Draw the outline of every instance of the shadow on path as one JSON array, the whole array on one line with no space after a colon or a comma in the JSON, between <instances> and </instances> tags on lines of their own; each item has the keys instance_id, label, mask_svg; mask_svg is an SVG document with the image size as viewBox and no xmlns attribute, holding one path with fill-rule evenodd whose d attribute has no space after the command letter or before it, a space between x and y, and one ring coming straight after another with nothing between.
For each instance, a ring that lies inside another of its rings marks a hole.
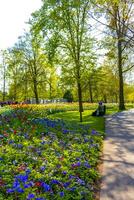
<instances>
[{"instance_id":1,"label":"shadow on path","mask_svg":"<svg viewBox=\"0 0 134 200\"><path fill-rule=\"evenodd\" d=\"M106 132L107 136L104 145L103 167L102 178L102 186L100 196L100 200L134 200L134 110L129 110L131 111L126 111L119 113L107 118L106 121Z\"/></svg>"}]
</instances>

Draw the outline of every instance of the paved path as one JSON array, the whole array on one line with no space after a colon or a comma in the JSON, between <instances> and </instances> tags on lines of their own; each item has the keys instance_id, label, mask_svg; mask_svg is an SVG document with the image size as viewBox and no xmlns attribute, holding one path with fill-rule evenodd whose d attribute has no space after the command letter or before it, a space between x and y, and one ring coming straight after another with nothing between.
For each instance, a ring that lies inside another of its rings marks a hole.
<instances>
[{"instance_id":1,"label":"paved path","mask_svg":"<svg viewBox=\"0 0 134 200\"><path fill-rule=\"evenodd\" d=\"M100 200L134 200L134 110L129 110L131 111L125 111L114 115L107 118L106 121L106 130L107 136L104 145L103 169L102 176L102 187L100 195Z\"/></svg>"}]
</instances>

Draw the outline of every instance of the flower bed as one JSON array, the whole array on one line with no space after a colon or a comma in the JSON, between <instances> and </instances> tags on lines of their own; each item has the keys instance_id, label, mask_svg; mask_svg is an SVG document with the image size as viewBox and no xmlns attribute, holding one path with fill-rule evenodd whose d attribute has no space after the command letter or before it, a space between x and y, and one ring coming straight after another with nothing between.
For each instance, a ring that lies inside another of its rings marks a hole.
<instances>
[{"instance_id":1,"label":"flower bed","mask_svg":"<svg viewBox=\"0 0 134 200\"><path fill-rule=\"evenodd\" d=\"M26 200L34 199L39 200L60 199L71 200L69 199L90 200L94 199L95 183L99 176L96 169L103 137L94 130L89 134L89 125L70 126L66 125L63 120L53 120L49 119L44 116L41 118L35 118L34 106L30 108L23 109L17 108L10 110L10 112L0 116L0 199L15 200Z\"/></svg>"},{"instance_id":2,"label":"flower bed","mask_svg":"<svg viewBox=\"0 0 134 200\"><path fill-rule=\"evenodd\" d=\"M40 116L46 114L52 114L60 112L73 111L78 111L79 109L78 103L62 103L58 104L57 102L57 104L53 103L54 104L50 103L52 104L27 104L29 105L24 104L20 105L21 104L15 105L11 105L10 107L14 109L32 110L32 112L36 112L37 115L37 112ZM92 110L96 109L97 105L95 102L95 104L87 103L83 103L83 106L84 110Z\"/></svg>"}]
</instances>

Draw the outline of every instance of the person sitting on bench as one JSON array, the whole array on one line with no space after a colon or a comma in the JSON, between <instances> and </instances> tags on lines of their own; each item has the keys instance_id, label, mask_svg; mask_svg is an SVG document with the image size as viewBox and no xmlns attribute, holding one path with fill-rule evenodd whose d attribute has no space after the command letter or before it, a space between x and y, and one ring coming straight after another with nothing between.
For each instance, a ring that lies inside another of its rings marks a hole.
<instances>
[{"instance_id":1,"label":"person sitting on bench","mask_svg":"<svg viewBox=\"0 0 134 200\"><path fill-rule=\"evenodd\" d=\"M106 111L106 106L102 104L104 103L100 102L99 103L98 107L92 114L92 116L101 116L105 115Z\"/></svg>"}]
</instances>

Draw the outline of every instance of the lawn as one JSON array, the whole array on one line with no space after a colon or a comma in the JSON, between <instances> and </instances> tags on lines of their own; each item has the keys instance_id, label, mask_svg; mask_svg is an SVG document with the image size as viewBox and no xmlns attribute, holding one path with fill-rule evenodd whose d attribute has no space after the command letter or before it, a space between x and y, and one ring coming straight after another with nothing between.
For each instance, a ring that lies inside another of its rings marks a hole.
<instances>
[{"instance_id":1,"label":"lawn","mask_svg":"<svg viewBox=\"0 0 134 200\"><path fill-rule=\"evenodd\" d=\"M89 130L92 131L90 130L94 129L100 132L104 132L104 117L92 117L91 114L94 110L87 110L83 112L83 120L82 124L89 124ZM56 113L51 115L50 114L51 118L56 119L63 119L66 123L74 125L72 124L80 124L79 119L79 112L77 111L67 111L69 112L64 112Z\"/></svg>"}]
</instances>

